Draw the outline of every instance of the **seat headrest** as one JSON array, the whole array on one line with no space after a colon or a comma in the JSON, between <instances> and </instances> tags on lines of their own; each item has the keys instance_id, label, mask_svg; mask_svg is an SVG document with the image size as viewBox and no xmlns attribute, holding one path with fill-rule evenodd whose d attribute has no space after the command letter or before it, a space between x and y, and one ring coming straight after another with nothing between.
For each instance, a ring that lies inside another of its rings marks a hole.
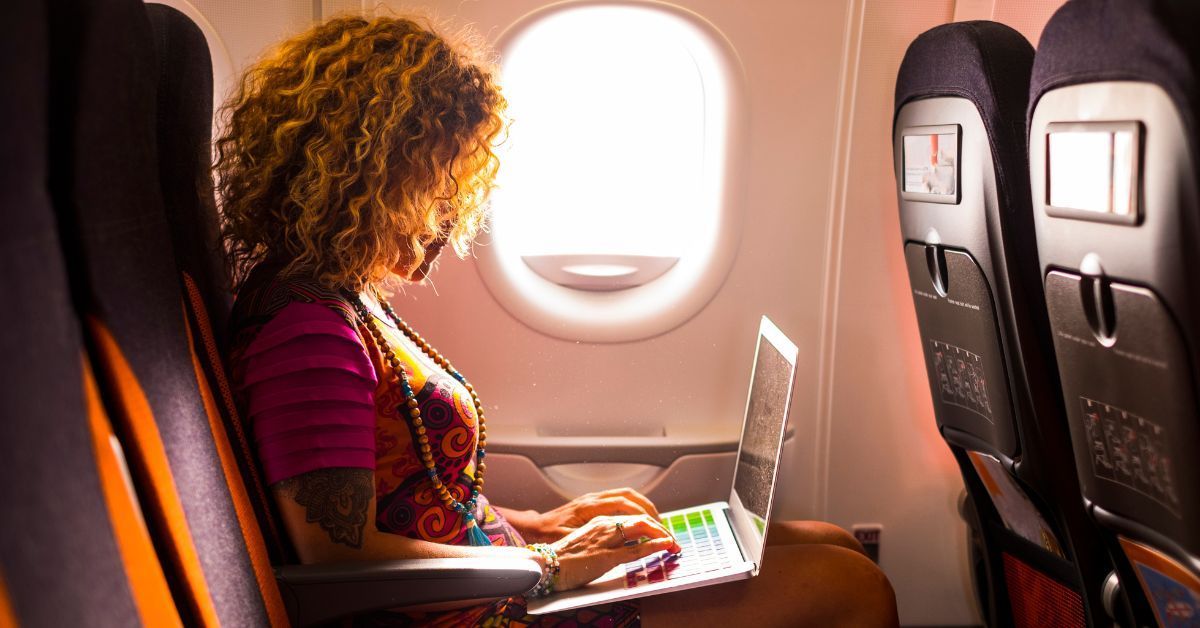
<instances>
[{"instance_id":1,"label":"seat headrest","mask_svg":"<svg viewBox=\"0 0 1200 628\"><path fill-rule=\"evenodd\" d=\"M988 21L969 21L941 25L919 35L907 49L897 77L894 116L909 102L932 97L960 97L971 101L979 112L990 141L1000 194L1011 188L1022 189L1028 176L1025 134L1025 107L1034 50L1021 34L1008 26ZM1020 200L1022 194L1007 195L1011 201Z\"/></svg>"},{"instance_id":2,"label":"seat headrest","mask_svg":"<svg viewBox=\"0 0 1200 628\"><path fill-rule=\"evenodd\" d=\"M159 66L157 120L159 176L176 259L180 269L192 279L204 300L214 333L223 338L230 305L229 279L223 261L211 171L212 154L213 74L210 52L204 33L189 17L172 7L151 3L146 8L153 31Z\"/></svg>"},{"instance_id":3,"label":"seat headrest","mask_svg":"<svg viewBox=\"0 0 1200 628\"><path fill-rule=\"evenodd\" d=\"M1193 0L1071 0L1062 6L1047 23L1042 35L1030 85L1029 121L1040 98L1050 90L1076 84L1106 81L1147 81L1158 85L1166 91L1183 116L1185 125L1195 137L1200 103L1196 72L1200 58L1200 4Z\"/></svg>"}]
</instances>

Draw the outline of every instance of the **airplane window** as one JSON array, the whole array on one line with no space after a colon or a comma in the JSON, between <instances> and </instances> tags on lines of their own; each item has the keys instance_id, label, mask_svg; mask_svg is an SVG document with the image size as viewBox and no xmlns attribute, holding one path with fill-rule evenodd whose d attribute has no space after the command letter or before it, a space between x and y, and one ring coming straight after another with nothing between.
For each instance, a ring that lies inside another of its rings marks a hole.
<instances>
[{"instance_id":1,"label":"airplane window","mask_svg":"<svg viewBox=\"0 0 1200 628\"><path fill-rule=\"evenodd\" d=\"M585 339L618 340L594 328L657 317L661 321L634 334L650 336L687 320L699 307L659 317L664 306L686 300L688 290L716 288L702 285L710 274L724 275L731 240L736 240L738 222L729 218L727 175L738 71L731 71L733 57L723 37L699 17L670 7L591 4L553 7L522 19L501 38L502 80L513 126L501 152L501 170L493 200L490 244L479 249L484 279L508 310L539 311L531 316L517 315L554 335ZM556 319L543 326L530 319ZM657 300L660 306L646 307L646 300Z\"/></svg>"}]
</instances>

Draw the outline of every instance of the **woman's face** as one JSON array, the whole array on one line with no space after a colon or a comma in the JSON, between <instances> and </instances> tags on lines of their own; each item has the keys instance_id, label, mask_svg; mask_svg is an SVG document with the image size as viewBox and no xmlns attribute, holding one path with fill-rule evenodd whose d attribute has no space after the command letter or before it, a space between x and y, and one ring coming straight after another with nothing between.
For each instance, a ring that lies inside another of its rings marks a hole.
<instances>
[{"instance_id":1,"label":"woman's face","mask_svg":"<svg viewBox=\"0 0 1200 628\"><path fill-rule=\"evenodd\" d=\"M426 246L424 259L420 265L411 271L407 278L414 283L418 283L424 280L432 270L434 264L446 243L446 238L439 238Z\"/></svg>"}]
</instances>

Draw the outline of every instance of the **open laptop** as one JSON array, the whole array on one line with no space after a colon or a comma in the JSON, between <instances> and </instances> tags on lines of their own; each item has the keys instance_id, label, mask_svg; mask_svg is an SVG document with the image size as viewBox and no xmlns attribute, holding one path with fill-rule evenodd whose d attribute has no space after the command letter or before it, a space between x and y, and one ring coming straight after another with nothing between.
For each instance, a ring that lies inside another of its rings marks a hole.
<instances>
[{"instance_id":1,"label":"open laptop","mask_svg":"<svg viewBox=\"0 0 1200 628\"><path fill-rule=\"evenodd\" d=\"M528 601L531 614L542 614L749 578L758 574L764 551L766 533L793 386L797 348L765 315L761 320L743 427L729 500L663 513L660 518L673 533L683 551L677 555L661 552L618 566L582 588Z\"/></svg>"}]
</instances>

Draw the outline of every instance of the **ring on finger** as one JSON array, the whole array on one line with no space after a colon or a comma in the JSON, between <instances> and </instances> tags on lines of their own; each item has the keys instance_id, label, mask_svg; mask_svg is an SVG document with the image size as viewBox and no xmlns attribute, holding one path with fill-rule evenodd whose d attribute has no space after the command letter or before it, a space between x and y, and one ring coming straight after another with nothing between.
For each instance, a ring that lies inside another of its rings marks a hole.
<instances>
[{"instance_id":1,"label":"ring on finger","mask_svg":"<svg viewBox=\"0 0 1200 628\"><path fill-rule=\"evenodd\" d=\"M616 522L616 529L621 537L622 541L622 545L628 547L637 544L637 540L630 539L625 535L624 528L624 524L621 522Z\"/></svg>"}]
</instances>

